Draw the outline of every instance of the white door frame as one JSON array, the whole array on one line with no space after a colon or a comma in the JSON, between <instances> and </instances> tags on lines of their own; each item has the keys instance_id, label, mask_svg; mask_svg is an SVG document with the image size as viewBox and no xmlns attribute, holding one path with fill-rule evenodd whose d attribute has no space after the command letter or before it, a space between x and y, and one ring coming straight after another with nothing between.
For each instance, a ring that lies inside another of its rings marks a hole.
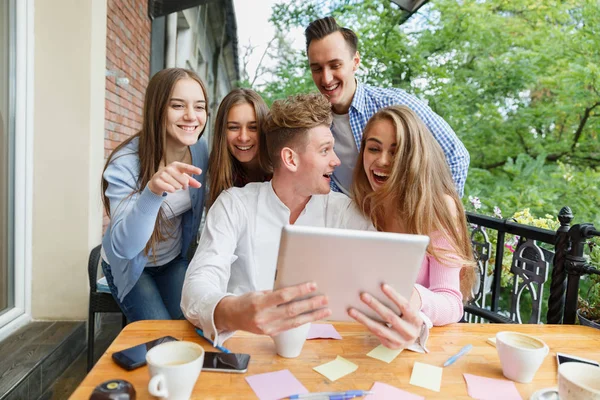
<instances>
[{"instance_id":1,"label":"white door frame","mask_svg":"<svg viewBox=\"0 0 600 400\"><path fill-rule=\"evenodd\" d=\"M15 35L15 45L11 55L15 57L15 62L10 70L14 75L9 78L15 80L15 92L13 97L15 138L14 170L14 227L13 231L14 247L14 308L0 316L0 340L16 330L31 320L32 232L33 148L33 111L34 31L34 0L9 0L9 9L14 10L14 27L9 34Z\"/></svg>"}]
</instances>

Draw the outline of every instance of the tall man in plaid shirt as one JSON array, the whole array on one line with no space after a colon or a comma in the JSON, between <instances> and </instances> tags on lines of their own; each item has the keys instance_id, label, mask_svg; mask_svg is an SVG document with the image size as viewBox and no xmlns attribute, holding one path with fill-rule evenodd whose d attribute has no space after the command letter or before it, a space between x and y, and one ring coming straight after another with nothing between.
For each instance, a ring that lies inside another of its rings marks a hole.
<instances>
[{"instance_id":1,"label":"tall man in plaid shirt","mask_svg":"<svg viewBox=\"0 0 600 400\"><path fill-rule=\"evenodd\" d=\"M374 87L361 84L354 78L360 62L360 56L357 50L358 40L356 34L351 30L339 26L333 17L327 17L311 22L305 31L308 58L313 80L319 91L327 97L332 105L333 117L332 132L335 138L335 151L341 161L341 165L335 169L331 182L332 189L349 195L353 171L358 157L363 131L368 119L380 109L390 105L405 105L412 109L424 122L441 146L444 152L454 180L459 196L463 196L470 158L468 152L451 127L424 102L400 89Z\"/></svg>"}]
</instances>

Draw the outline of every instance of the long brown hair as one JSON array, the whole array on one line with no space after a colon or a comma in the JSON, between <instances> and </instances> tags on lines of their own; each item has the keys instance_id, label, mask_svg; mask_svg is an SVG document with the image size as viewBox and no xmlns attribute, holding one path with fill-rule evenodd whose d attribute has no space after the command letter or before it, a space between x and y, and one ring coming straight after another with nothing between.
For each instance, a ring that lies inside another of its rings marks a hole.
<instances>
[{"instance_id":1,"label":"long brown hair","mask_svg":"<svg viewBox=\"0 0 600 400\"><path fill-rule=\"evenodd\" d=\"M474 261L463 207L455 187L443 150L420 118L407 106L391 106L382 109L372 116L365 127L359 157L353 174L352 196L363 213L370 217L376 229L381 230L386 219L395 218L401 221L407 234L440 235L450 243L451 250L435 248L430 243L427 252L439 261L450 261L462 265L461 276L461 292L465 301L469 299L475 278ZM377 191L373 191L363 166L363 160L367 138L374 123L383 120L391 121L396 131L396 145L395 155L389 177L383 186ZM450 197L456 209L456 215L449 209L446 196ZM391 204L394 209L394 216L384 214Z\"/></svg>"},{"instance_id":2,"label":"long brown hair","mask_svg":"<svg viewBox=\"0 0 600 400\"><path fill-rule=\"evenodd\" d=\"M144 102L142 127L140 131L117 146L108 158L105 165L104 171L113 160L115 155L134 138L139 138L139 145L138 152L140 167L140 173L137 179L137 186L130 195L142 192L147 184L162 165L166 163L166 133L168 105L177 81L184 79L192 79L198 83L202 90L207 104L209 104L208 94L204 83L196 73L190 70L179 68L169 68L157 72L150 80L147 87ZM153 255L157 243L166 239L160 228L169 224L161 207L153 232L144 250L147 256L151 250ZM102 200L106 214L111 217L110 202L105 193L109 183L102 177ZM206 124L199 135L199 139L206 128ZM123 157L129 153L118 155Z\"/></svg>"},{"instance_id":3,"label":"long brown hair","mask_svg":"<svg viewBox=\"0 0 600 400\"><path fill-rule=\"evenodd\" d=\"M222 191L232 187L238 174L244 174L244 167L229 151L227 139L227 125L229 112L235 105L248 104L253 107L255 114L258 130L258 158L259 166L264 175L271 174L272 168L266 148L264 133L264 124L269 110L267 105L261 97L253 89L239 88L231 91L220 103L215 121L211 154L208 170L209 192L207 207L210 208Z\"/></svg>"}]
</instances>

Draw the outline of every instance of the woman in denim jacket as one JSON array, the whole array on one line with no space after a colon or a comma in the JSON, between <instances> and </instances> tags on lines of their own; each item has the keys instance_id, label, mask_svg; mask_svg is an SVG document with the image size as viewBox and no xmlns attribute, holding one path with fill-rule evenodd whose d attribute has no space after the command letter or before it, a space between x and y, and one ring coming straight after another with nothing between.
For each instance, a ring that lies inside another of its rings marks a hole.
<instances>
[{"instance_id":1,"label":"woman in denim jacket","mask_svg":"<svg viewBox=\"0 0 600 400\"><path fill-rule=\"evenodd\" d=\"M113 296L130 322L149 319L183 319L180 304L182 287L191 251L194 246L204 206L204 180L208 159L206 139L200 139L206 125L208 98L204 82L192 71L176 68L159 71L149 82L145 96L142 129L117 147L107 160L102 180L104 208L111 220L102 240L102 267Z\"/></svg>"}]
</instances>

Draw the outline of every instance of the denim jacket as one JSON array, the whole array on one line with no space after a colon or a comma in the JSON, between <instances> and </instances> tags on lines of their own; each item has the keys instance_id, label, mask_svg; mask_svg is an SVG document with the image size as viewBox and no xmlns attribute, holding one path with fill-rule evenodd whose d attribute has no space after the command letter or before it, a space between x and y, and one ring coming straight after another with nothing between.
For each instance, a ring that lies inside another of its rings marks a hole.
<instances>
[{"instance_id":1,"label":"denim jacket","mask_svg":"<svg viewBox=\"0 0 600 400\"><path fill-rule=\"evenodd\" d=\"M140 173L139 151L139 139L135 138L115 155L103 174L108 184L105 194L110 203L111 220L103 237L102 246L112 272L119 300L122 301L139 279L148 260L143 250L152 234L159 211L164 200L164 195L156 195L147 187L138 193L137 181ZM182 244L181 255L186 258L191 245L195 244L204 206L205 190L205 182L208 160L208 147L205 138L201 138L197 143L191 146L192 164L202 169L202 174L193 176L203 185L199 188L189 188L192 207L182 215Z\"/></svg>"}]
</instances>

